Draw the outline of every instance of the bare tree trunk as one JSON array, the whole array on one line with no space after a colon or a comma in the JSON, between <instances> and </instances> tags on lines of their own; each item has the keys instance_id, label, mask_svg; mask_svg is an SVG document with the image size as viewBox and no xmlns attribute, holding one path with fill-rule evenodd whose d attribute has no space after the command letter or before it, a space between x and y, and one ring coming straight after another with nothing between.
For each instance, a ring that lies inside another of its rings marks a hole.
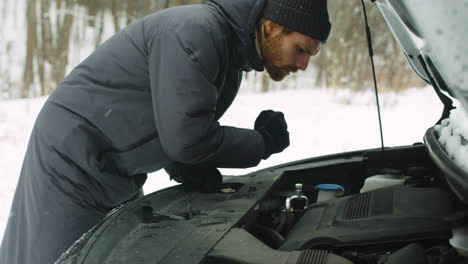
<instances>
[{"instance_id":1,"label":"bare tree trunk","mask_svg":"<svg viewBox=\"0 0 468 264\"><path fill-rule=\"evenodd\" d=\"M120 8L120 2L117 0L112 0L112 2L111 7L114 24L114 28L115 32L116 32L120 31L119 14Z\"/></svg>"},{"instance_id":2,"label":"bare tree trunk","mask_svg":"<svg viewBox=\"0 0 468 264\"><path fill-rule=\"evenodd\" d=\"M42 40L42 48L45 60L49 62L51 62L51 57L53 53L53 39L51 29L52 29L50 19L50 0L42 0L41 7L41 22L42 28L41 26Z\"/></svg>"},{"instance_id":3,"label":"bare tree trunk","mask_svg":"<svg viewBox=\"0 0 468 264\"><path fill-rule=\"evenodd\" d=\"M136 18L136 12L137 6L136 8L137 1L135 0L131 1L127 1L127 25L134 21Z\"/></svg>"},{"instance_id":4,"label":"bare tree trunk","mask_svg":"<svg viewBox=\"0 0 468 264\"><path fill-rule=\"evenodd\" d=\"M88 19L88 26L92 27L96 27L96 20L99 8L98 7L99 3L103 2L101 1L103 0L99 1L91 0L93 1L88 1L87 8L88 6L88 16L93 18L95 19Z\"/></svg>"},{"instance_id":5,"label":"bare tree trunk","mask_svg":"<svg viewBox=\"0 0 468 264\"><path fill-rule=\"evenodd\" d=\"M40 7L41 13L41 38L40 45L38 45L37 64L41 90L40 94L43 96L47 94L49 89L45 86L47 86L44 67L46 61L51 62L51 57L53 53L52 48L53 43L52 42L51 27L49 11L50 13L50 0L41 0L41 9Z\"/></svg>"},{"instance_id":6,"label":"bare tree trunk","mask_svg":"<svg viewBox=\"0 0 468 264\"><path fill-rule=\"evenodd\" d=\"M36 1L28 1L27 12L27 20L28 24L27 29L27 46L26 61L24 70L23 75L23 87L21 91L21 98L27 98L30 92L30 88L34 80L34 58L36 53L37 45L37 31L36 20L37 22L36 13Z\"/></svg>"},{"instance_id":7,"label":"bare tree trunk","mask_svg":"<svg viewBox=\"0 0 468 264\"><path fill-rule=\"evenodd\" d=\"M264 72L262 78L262 83L261 92L268 92L269 90L269 79L268 74Z\"/></svg>"},{"instance_id":8,"label":"bare tree trunk","mask_svg":"<svg viewBox=\"0 0 468 264\"><path fill-rule=\"evenodd\" d=\"M151 0L144 0L143 7L143 11L147 14L151 13L152 12L153 12L151 5Z\"/></svg>"},{"instance_id":9,"label":"bare tree trunk","mask_svg":"<svg viewBox=\"0 0 468 264\"><path fill-rule=\"evenodd\" d=\"M161 1L165 1L163 6L163 10L165 8L169 8L170 6L170 0L163 0Z\"/></svg>"},{"instance_id":10,"label":"bare tree trunk","mask_svg":"<svg viewBox=\"0 0 468 264\"><path fill-rule=\"evenodd\" d=\"M98 32L96 37L95 40L95 48L96 48L102 43L102 39L104 30L104 11L102 11L100 12L99 27ZM96 21L98 21L97 18L96 16Z\"/></svg>"},{"instance_id":11,"label":"bare tree trunk","mask_svg":"<svg viewBox=\"0 0 468 264\"><path fill-rule=\"evenodd\" d=\"M56 53L57 57L56 62L54 65L54 74L53 78L56 84L60 83L64 79L66 71L66 66L68 65L68 61L69 45L71 29L73 24L74 18L71 14L66 14L62 24L63 26L59 32L59 36L57 42L57 46ZM70 10L73 6L73 0L66 0L66 8Z\"/></svg>"},{"instance_id":12,"label":"bare tree trunk","mask_svg":"<svg viewBox=\"0 0 468 264\"><path fill-rule=\"evenodd\" d=\"M56 23L55 28L56 26L55 32L55 36L60 35L60 31L63 26L63 18L61 18L66 16L66 12L67 6L65 0L56 0L57 6L57 12ZM57 43L55 41L54 43L54 47L55 47ZM65 5L64 7L64 3L65 1ZM28 1L33 1L31 0L30 0Z\"/></svg>"}]
</instances>

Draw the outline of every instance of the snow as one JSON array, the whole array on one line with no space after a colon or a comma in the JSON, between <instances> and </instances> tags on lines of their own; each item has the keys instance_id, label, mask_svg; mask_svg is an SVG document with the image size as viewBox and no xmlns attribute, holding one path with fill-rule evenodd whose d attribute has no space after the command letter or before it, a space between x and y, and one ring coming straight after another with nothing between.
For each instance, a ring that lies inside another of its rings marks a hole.
<instances>
[{"instance_id":1,"label":"snow","mask_svg":"<svg viewBox=\"0 0 468 264\"><path fill-rule=\"evenodd\" d=\"M240 93L221 121L220 124L248 128L252 128L256 117L263 109L271 109L284 112L291 138L291 145L283 152L272 156L255 168L243 169L222 169L221 172L226 175L242 175L252 171L286 162L327 154L360 149L381 147L375 99L372 92L354 94L347 91L323 89L294 90L278 91L263 94L257 93ZM38 112L46 99L46 97L34 99L24 100L0 101L0 166L2 173L0 180L0 239L3 234L21 167L29 135ZM428 87L423 89L411 89L401 93L386 93L381 95L383 126L386 146L408 145L421 141L426 129L435 124L441 114L442 106L432 89ZM150 174L144 188L146 194L175 184L162 169L161 171Z\"/></svg>"},{"instance_id":2,"label":"snow","mask_svg":"<svg viewBox=\"0 0 468 264\"><path fill-rule=\"evenodd\" d=\"M468 146L467 142L468 136L468 115L466 111L462 108L458 108L451 111L449 118L442 121L440 125L435 126L435 129L439 136L438 140L449 156L454 162L456 164L468 173L468 165L466 161L468 160Z\"/></svg>"}]
</instances>

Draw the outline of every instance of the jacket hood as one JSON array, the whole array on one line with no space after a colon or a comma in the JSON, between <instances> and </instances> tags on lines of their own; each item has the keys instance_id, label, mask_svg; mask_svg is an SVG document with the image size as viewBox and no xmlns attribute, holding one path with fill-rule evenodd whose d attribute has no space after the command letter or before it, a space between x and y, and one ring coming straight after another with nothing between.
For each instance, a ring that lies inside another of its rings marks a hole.
<instances>
[{"instance_id":1,"label":"jacket hood","mask_svg":"<svg viewBox=\"0 0 468 264\"><path fill-rule=\"evenodd\" d=\"M265 0L209 0L208 4L213 6L219 10L221 15L227 20L238 39L240 44L237 50L238 55L240 58L240 63L242 70L249 71L253 69L257 71L263 71L263 62L256 51L255 42L255 28L261 12L263 9L265 4Z\"/></svg>"}]
</instances>

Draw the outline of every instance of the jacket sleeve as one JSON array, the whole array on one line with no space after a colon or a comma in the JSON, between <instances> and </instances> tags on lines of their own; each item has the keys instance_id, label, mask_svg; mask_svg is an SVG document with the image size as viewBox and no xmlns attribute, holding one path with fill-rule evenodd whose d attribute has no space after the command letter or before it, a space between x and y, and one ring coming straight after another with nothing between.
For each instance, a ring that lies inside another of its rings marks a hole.
<instances>
[{"instance_id":1,"label":"jacket sleeve","mask_svg":"<svg viewBox=\"0 0 468 264\"><path fill-rule=\"evenodd\" d=\"M174 161L187 164L197 164L228 168L243 168L255 166L260 162L264 152L264 142L261 134L254 130L223 126L215 119L216 105L218 98L218 91L214 84L217 76L221 61L221 51L208 26L198 22L184 24L171 29L170 32L160 32L153 38L149 47L149 72L155 120L161 144L167 155Z\"/></svg>"}]
</instances>

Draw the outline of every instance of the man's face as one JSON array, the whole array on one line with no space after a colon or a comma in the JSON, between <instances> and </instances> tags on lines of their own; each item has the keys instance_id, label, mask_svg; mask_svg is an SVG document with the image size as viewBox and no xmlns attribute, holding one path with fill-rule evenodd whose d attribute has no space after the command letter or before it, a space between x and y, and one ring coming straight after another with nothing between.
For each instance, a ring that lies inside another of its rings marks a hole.
<instances>
[{"instance_id":1,"label":"man's face","mask_svg":"<svg viewBox=\"0 0 468 264\"><path fill-rule=\"evenodd\" d=\"M317 40L297 32L284 33L282 26L272 25L270 21L266 21L264 25L264 36L261 45L262 55L264 60L265 68L273 81L280 81L291 72L295 72L298 70L306 70L310 57L316 55L320 48L320 42Z\"/></svg>"}]
</instances>

